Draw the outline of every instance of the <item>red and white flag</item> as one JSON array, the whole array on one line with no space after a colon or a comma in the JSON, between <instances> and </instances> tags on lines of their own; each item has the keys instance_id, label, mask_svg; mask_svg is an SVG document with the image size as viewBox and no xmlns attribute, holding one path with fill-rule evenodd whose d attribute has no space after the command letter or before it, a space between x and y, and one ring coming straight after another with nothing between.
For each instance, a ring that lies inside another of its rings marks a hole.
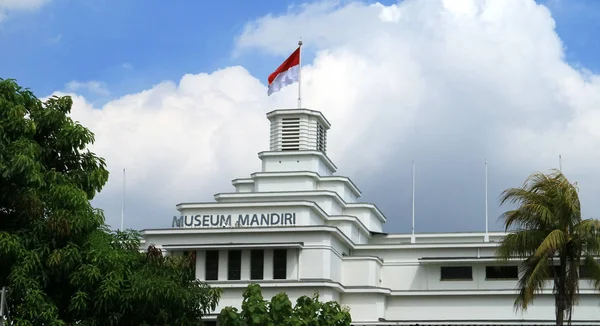
<instances>
[{"instance_id":1,"label":"red and white flag","mask_svg":"<svg viewBox=\"0 0 600 326\"><path fill-rule=\"evenodd\" d=\"M268 93L269 97L271 94L280 90L286 86L299 81L300 70L300 45L274 72L269 75L268 80Z\"/></svg>"}]
</instances>

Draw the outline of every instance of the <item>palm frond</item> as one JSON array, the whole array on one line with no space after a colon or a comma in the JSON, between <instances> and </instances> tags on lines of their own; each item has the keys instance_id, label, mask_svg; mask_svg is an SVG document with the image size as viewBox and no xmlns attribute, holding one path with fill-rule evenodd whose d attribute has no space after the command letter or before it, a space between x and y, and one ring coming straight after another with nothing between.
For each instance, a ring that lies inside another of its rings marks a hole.
<instances>
[{"instance_id":1,"label":"palm frond","mask_svg":"<svg viewBox=\"0 0 600 326\"><path fill-rule=\"evenodd\" d=\"M600 221L595 219L585 219L576 224L573 228L572 236L576 237L575 241L579 242L583 248L588 254L593 255L600 255Z\"/></svg>"},{"instance_id":2,"label":"palm frond","mask_svg":"<svg viewBox=\"0 0 600 326\"><path fill-rule=\"evenodd\" d=\"M582 266L586 271L589 277L589 280L597 290L600 290L600 262L591 255L585 255Z\"/></svg>"},{"instance_id":3,"label":"palm frond","mask_svg":"<svg viewBox=\"0 0 600 326\"><path fill-rule=\"evenodd\" d=\"M542 291L544 284L550 275L550 261L546 258L532 258L525 261L521 267L523 274L518 283L519 293L514 303L517 310L526 310L531 303L533 303L534 296Z\"/></svg>"},{"instance_id":4,"label":"palm frond","mask_svg":"<svg viewBox=\"0 0 600 326\"><path fill-rule=\"evenodd\" d=\"M507 234L502 240L497 250L497 255L500 259L505 260L512 258L527 258L534 254L539 246L545 239L547 235L547 232L535 229L529 230L522 230L512 233Z\"/></svg>"},{"instance_id":5,"label":"palm frond","mask_svg":"<svg viewBox=\"0 0 600 326\"><path fill-rule=\"evenodd\" d=\"M533 257L539 258L546 257L551 257L561 248L563 248L568 240L568 236L560 229L556 229L549 233L543 241L539 245Z\"/></svg>"}]
</instances>

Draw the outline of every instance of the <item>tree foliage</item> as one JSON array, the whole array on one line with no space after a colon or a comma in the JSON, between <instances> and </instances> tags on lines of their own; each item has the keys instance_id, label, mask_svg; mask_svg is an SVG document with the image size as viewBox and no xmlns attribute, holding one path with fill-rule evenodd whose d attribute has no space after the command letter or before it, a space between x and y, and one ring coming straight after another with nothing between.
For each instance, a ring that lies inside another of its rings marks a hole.
<instances>
[{"instance_id":1,"label":"tree foliage","mask_svg":"<svg viewBox=\"0 0 600 326\"><path fill-rule=\"evenodd\" d=\"M0 79L0 286L8 286L8 305L15 325L198 325L202 315L215 308L221 292L191 279L192 264L184 258L164 257L159 250L151 246L147 252L140 252L139 234L133 231L111 232L105 223L103 212L92 207L90 200L102 189L109 176L104 160L86 148L95 141L93 133L69 117L73 100L69 97L52 97L42 102L30 91L22 88L13 81Z\"/></svg>"},{"instance_id":2,"label":"tree foliage","mask_svg":"<svg viewBox=\"0 0 600 326\"><path fill-rule=\"evenodd\" d=\"M577 186L573 184L557 169L548 174L536 173L529 176L522 187L506 189L501 196L501 203L517 203L518 207L504 213L502 217L506 230L513 229L503 240L497 252L498 256L504 260L511 258L519 258L524 259L522 266L518 285L519 291L515 304L516 309L526 309L533 301L535 295L541 291L548 280L552 280L556 309L556 325L563 325L565 319L570 325L573 307L577 304L579 290L580 266L589 274L589 280L600 290L600 265L597 258L600 253L600 222L596 219L582 219Z\"/></svg>"},{"instance_id":3,"label":"tree foliage","mask_svg":"<svg viewBox=\"0 0 600 326\"><path fill-rule=\"evenodd\" d=\"M319 297L317 293L311 297L307 296L303 296L298 299L294 307L286 293L280 293L274 296L270 301L264 300L259 284L250 284L244 292L241 311L234 307L226 307L219 313L218 320L220 325L227 326L343 326L348 326L351 322L351 316L348 309L341 307L336 301L323 302L319 301Z\"/></svg>"}]
</instances>

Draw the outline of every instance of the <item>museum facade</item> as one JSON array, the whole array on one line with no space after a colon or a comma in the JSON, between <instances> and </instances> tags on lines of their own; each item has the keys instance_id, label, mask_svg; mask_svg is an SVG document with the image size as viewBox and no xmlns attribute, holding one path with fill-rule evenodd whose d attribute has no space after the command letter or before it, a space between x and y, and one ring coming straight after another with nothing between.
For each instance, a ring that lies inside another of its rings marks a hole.
<instances>
[{"instance_id":1,"label":"museum facade","mask_svg":"<svg viewBox=\"0 0 600 326\"><path fill-rule=\"evenodd\" d=\"M172 228L143 230L144 245L154 244L169 255L196 254L196 278L224 290L219 306L207 320L215 320L218 312L225 306L240 307L243 291L249 283L260 283L265 299L286 291L293 303L297 297L318 292L322 301L334 300L349 308L355 325L553 325L555 312L551 281L526 312L516 312L513 305L517 293L518 259L501 264L493 257L504 233L387 234L383 230L387 217L373 204L360 201L361 193L356 185L347 177L335 175L336 167L327 155L327 133L331 125L320 112L306 109L281 109L266 114L270 124L270 149L258 154L263 169L245 178L234 179L232 192L215 194L215 202L183 203L177 205L179 215L172 218ZM600 325L600 296L582 274L579 305L574 309L573 325Z\"/></svg>"}]
</instances>

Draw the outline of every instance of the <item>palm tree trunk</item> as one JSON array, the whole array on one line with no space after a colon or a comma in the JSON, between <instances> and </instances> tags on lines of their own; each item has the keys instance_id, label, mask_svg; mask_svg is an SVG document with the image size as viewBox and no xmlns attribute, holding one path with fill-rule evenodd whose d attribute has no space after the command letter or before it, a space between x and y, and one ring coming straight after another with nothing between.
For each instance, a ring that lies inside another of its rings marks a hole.
<instances>
[{"instance_id":1,"label":"palm tree trunk","mask_svg":"<svg viewBox=\"0 0 600 326\"><path fill-rule=\"evenodd\" d=\"M564 304L564 300L562 299L560 294L555 295L556 315L556 325L559 326L563 326L564 322L564 311L565 313Z\"/></svg>"},{"instance_id":2,"label":"palm tree trunk","mask_svg":"<svg viewBox=\"0 0 600 326\"><path fill-rule=\"evenodd\" d=\"M556 325L560 326L564 325L564 318L566 305L566 301L567 292L565 288L566 284L566 256L564 251L559 253L560 258L560 264L557 269L558 275L555 275L555 287L556 291L555 296L556 320Z\"/></svg>"}]
</instances>

